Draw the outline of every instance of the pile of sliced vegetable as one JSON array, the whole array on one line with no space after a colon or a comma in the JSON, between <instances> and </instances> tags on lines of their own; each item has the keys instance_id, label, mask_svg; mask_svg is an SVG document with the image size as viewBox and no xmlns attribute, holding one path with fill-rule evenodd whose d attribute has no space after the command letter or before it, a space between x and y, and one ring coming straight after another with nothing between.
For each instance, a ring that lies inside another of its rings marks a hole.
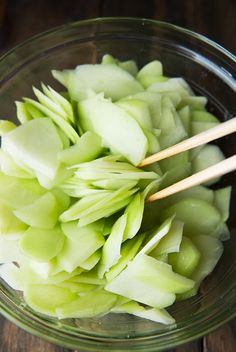
<instances>
[{"instance_id":1,"label":"pile of sliced vegetable","mask_svg":"<svg viewBox=\"0 0 236 352\"><path fill-rule=\"evenodd\" d=\"M137 165L147 156L219 124L219 120L206 110L207 98L195 95L184 79L163 76L162 64L156 60L149 63L139 70L133 60L121 62L109 55L104 55L101 64L84 64L70 70L52 71L53 76L67 89L61 93L43 84L41 89L33 88L36 99L24 98L16 103L19 126L10 121L0 120L1 144L0 159L0 277L14 289L22 291L26 303L37 312L61 319L99 316L110 312L131 314L165 324L173 324L174 318L165 310L177 300L185 299L196 294L202 281L214 268L223 252L222 242L230 237L226 223L229 213L230 187L213 191L208 185L197 186L152 204L145 204L145 198L150 194L225 158L217 145L205 145L169 158L146 168L140 169Z\"/></svg>"}]
</instances>

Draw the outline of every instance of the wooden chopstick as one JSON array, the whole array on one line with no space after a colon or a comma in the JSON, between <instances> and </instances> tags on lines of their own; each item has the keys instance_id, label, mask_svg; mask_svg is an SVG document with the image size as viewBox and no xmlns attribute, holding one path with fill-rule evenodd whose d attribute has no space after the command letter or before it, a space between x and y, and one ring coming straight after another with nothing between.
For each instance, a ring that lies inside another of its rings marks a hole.
<instances>
[{"instance_id":1,"label":"wooden chopstick","mask_svg":"<svg viewBox=\"0 0 236 352\"><path fill-rule=\"evenodd\" d=\"M214 178L219 177L232 171L236 170L236 155L228 158L218 163L203 170L184 179L164 189L153 194L146 199L146 202L152 202L156 200L161 199L184 190L203 183L208 181Z\"/></svg>"},{"instance_id":2,"label":"wooden chopstick","mask_svg":"<svg viewBox=\"0 0 236 352\"><path fill-rule=\"evenodd\" d=\"M208 130L187 139L175 145L165 149L144 159L137 167L142 167L151 164L179 153L193 148L209 142L217 139L232 133L236 132L236 117L233 118L214 127Z\"/></svg>"}]
</instances>

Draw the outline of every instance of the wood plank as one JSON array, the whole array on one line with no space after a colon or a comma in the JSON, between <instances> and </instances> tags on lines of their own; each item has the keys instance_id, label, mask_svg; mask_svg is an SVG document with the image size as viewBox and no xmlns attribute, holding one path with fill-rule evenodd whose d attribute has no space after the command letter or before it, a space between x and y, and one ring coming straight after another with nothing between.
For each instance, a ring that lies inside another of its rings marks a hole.
<instances>
[{"instance_id":1,"label":"wood plank","mask_svg":"<svg viewBox=\"0 0 236 352\"><path fill-rule=\"evenodd\" d=\"M3 52L32 36L54 27L82 19L95 17L99 16L100 0L79 0L81 1L73 0L68 1L66 0L54 1L36 0L38 1L24 0L17 1L9 0L6 5L5 18L2 31L4 32L4 43L0 46L0 50Z\"/></svg>"},{"instance_id":2,"label":"wood plank","mask_svg":"<svg viewBox=\"0 0 236 352\"><path fill-rule=\"evenodd\" d=\"M3 318L0 322L1 329L0 332L0 352L59 352L69 352L71 351L47 342L30 334L19 328L10 322L4 319L2 323Z\"/></svg>"},{"instance_id":3,"label":"wood plank","mask_svg":"<svg viewBox=\"0 0 236 352\"><path fill-rule=\"evenodd\" d=\"M223 325L221 328L209 334L204 338L203 347L203 352L235 352L236 350L236 322L235 320L231 322L231 323Z\"/></svg>"},{"instance_id":4,"label":"wood plank","mask_svg":"<svg viewBox=\"0 0 236 352\"><path fill-rule=\"evenodd\" d=\"M138 1L132 2L125 0L116 0L118 1L110 0L103 0L101 3L101 15L104 16L129 16L136 17L151 18L153 17L155 2L154 0Z\"/></svg>"}]
</instances>

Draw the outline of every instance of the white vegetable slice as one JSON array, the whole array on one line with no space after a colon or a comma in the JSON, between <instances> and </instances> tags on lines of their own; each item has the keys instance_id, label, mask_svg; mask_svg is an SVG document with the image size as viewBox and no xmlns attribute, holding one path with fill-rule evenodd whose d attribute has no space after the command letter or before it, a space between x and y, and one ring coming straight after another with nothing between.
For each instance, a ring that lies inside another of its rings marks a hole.
<instances>
[{"instance_id":1,"label":"white vegetable slice","mask_svg":"<svg viewBox=\"0 0 236 352\"><path fill-rule=\"evenodd\" d=\"M227 221L229 216L230 205L230 201L232 189L233 188L229 186L224 188L219 189L214 192L214 206L217 208L221 215L222 221Z\"/></svg>"},{"instance_id":2,"label":"white vegetable slice","mask_svg":"<svg viewBox=\"0 0 236 352\"><path fill-rule=\"evenodd\" d=\"M17 239L10 239L10 241L7 237L3 236L0 236L0 264L7 263L16 262L20 262L24 257L19 248L19 240ZM0 267L1 269L1 264Z\"/></svg>"},{"instance_id":3,"label":"white vegetable slice","mask_svg":"<svg viewBox=\"0 0 236 352\"><path fill-rule=\"evenodd\" d=\"M4 175L3 173L0 173L0 197L2 202L8 205L14 209L18 209L26 205L30 204L36 200L46 192L39 184L36 179L20 179L16 177Z\"/></svg>"},{"instance_id":4,"label":"white vegetable slice","mask_svg":"<svg viewBox=\"0 0 236 352\"><path fill-rule=\"evenodd\" d=\"M22 164L27 166L34 170L39 172L51 179L53 179L57 171L59 163L57 159L57 153L62 150L63 146L60 137L57 132L56 128L52 121L48 118L38 119L32 120L18 127L6 135L2 137L2 149L9 153L19 166Z\"/></svg>"},{"instance_id":5,"label":"white vegetable slice","mask_svg":"<svg viewBox=\"0 0 236 352\"><path fill-rule=\"evenodd\" d=\"M137 270L142 270L141 266L137 267L137 265L132 265L132 261L128 266L128 267L106 285L105 286L106 290L131 299L148 305L157 308L163 308L168 306L172 304L175 300L175 293L170 293L155 286L153 279L149 280L146 280L137 276L136 273Z\"/></svg>"},{"instance_id":6,"label":"white vegetable slice","mask_svg":"<svg viewBox=\"0 0 236 352\"><path fill-rule=\"evenodd\" d=\"M135 301L132 301L125 303L116 307L112 309L112 312L119 313L127 313L132 314L139 317L161 323L167 325L172 324L176 321L175 320L165 309L160 309L156 308L144 307L136 302Z\"/></svg>"},{"instance_id":7,"label":"white vegetable slice","mask_svg":"<svg viewBox=\"0 0 236 352\"><path fill-rule=\"evenodd\" d=\"M141 128L135 119L125 111L108 100L98 96L94 96L96 97L84 100L79 103L79 112L80 122L83 129L93 131L102 137L105 146L111 149L113 153L118 153L122 155L135 165L139 163L145 157L148 146L147 140Z\"/></svg>"},{"instance_id":8,"label":"white vegetable slice","mask_svg":"<svg viewBox=\"0 0 236 352\"><path fill-rule=\"evenodd\" d=\"M56 312L58 319L73 318L86 318L95 316L102 315L109 312L110 310L115 304L117 300L117 296L101 289L94 292L89 292L73 301L71 303L67 303L57 308Z\"/></svg>"},{"instance_id":9,"label":"white vegetable slice","mask_svg":"<svg viewBox=\"0 0 236 352\"><path fill-rule=\"evenodd\" d=\"M69 74L66 85L72 98L73 99L78 101L87 97L88 91L92 90L97 93L104 92L105 96L110 98L113 100L118 100L125 96L129 95L134 94L143 90L143 89L139 82L130 74L116 65L112 64L100 65L102 64L86 64L84 65L77 66L75 70L67 71ZM57 71L53 71L54 78L57 78Z\"/></svg>"},{"instance_id":10,"label":"white vegetable slice","mask_svg":"<svg viewBox=\"0 0 236 352\"><path fill-rule=\"evenodd\" d=\"M65 237L59 226L54 227L56 228L44 230L44 229L29 227L22 236L19 244L22 251L28 258L37 261L41 262L45 262L53 258L58 255L62 248L64 241Z\"/></svg>"},{"instance_id":11,"label":"white vegetable slice","mask_svg":"<svg viewBox=\"0 0 236 352\"><path fill-rule=\"evenodd\" d=\"M51 229L55 226L58 219L58 212L59 208L55 197L52 192L47 192L41 197L33 203L22 208L14 211L14 214L21 220L27 224L31 226L40 228L45 229Z\"/></svg>"},{"instance_id":12,"label":"white vegetable slice","mask_svg":"<svg viewBox=\"0 0 236 352\"><path fill-rule=\"evenodd\" d=\"M18 267L13 263L10 262L0 265L0 278L2 278L12 289L21 291L24 289L24 285L20 271L19 267Z\"/></svg>"},{"instance_id":13,"label":"white vegetable slice","mask_svg":"<svg viewBox=\"0 0 236 352\"><path fill-rule=\"evenodd\" d=\"M13 213L13 209L6 204L2 203L0 203L0 236L5 236L9 239L18 239L24 233L28 226L23 222L16 217Z\"/></svg>"},{"instance_id":14,"label":"white vegetable slice","mask_svg":"<svg viewBox=\"0 0 236 352\"><path fill-rule=\"evenodd\" d=\"M4 150L0 149L0 169L5 175L14 176L20 178L34 178L35 176L34 172L28 168L25 167L23 168L16 164L12 157L6 152Z\"/></svg>"},{"instance_id":15,"label":"white vegetable slice","mask_svg":"<svg viewBox=\"0 0 236 352\"><path fill-rule=\"evenodd\" d=\"M27 287L24 291L24 298L27 304L32 308L38 312L52 316L56 316L56 310L60 305L71 302L77 298L77 295L73 293L68 289L54 285L46 285L34 284L36 285L31 285Z\"/></svg>"},{"instance_id":16,"label":"white vegetable slice","mask_svg":"<svg viewBox=\"0 0 236 352\"><path fill-rule=\"evenodd\" d=\"M144 206L144 201L145 201L143 196L139 191L133 198L132 200L126 208L125 213L127 216L127 221L125 229L124 234L123 240L130 239L134 237L140 229L143 216Z\"/></svg>"},{"instance_id":17,"label":"white vegetable slice","mask_svg":"<svg viewBox=\"0 0 236 352\"><path fill-rule=\"evenodd\" d=\"M93 132L87 131L87 132L83 134L76 144L58 153L58 159L62 162L68 165L71 165L84 162L88 162L89 161L97 158L101 153L103 149L102 147L101 138Z\"/></svg>"},{"instance_id":18,"label":"white vegetable slice","mask_svg":"<svg viewBox=\"0 0 236 352\"><path fill-rule=\"evenodd\" d=\"M57 257L58 263L66 272L71 272L78 267L94 253L101 247L102 247L105 241L104 238L99 231L97 231L89 227L78 228L76 222L69 223L62 224L62 229L66 234L72 227L72 231L77 234L76 236L66 237L63 248Z\"/></svg>"},{"instance_id":19,"label":"white vegetable slice","mask_svg":"<svg viewBox=\"0 0 236 352\"><path fill-rule=\"evenodd\" d=\"M107 271L115 264L116 264L119 259L121 255L121 246L123 237L127 222L127 215L125 214L118 218L118 219L114 224L112 228L111 232L104 245L102 249L102 255L101 260L99 264L98 273L99 277L102 278Z\"/></svg>"}]
</instances>

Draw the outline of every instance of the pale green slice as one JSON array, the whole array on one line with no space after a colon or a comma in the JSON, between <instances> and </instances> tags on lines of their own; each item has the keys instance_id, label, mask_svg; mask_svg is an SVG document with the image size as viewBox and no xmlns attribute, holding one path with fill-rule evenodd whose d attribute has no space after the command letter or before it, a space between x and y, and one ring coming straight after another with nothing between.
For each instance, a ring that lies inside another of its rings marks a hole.
<instances>
[{"instance_id":1,"label":"pale green slice","mask_svg":"<svg viewBox=\"0 0 236 352\"><path fill-rule=\"evenodd\" d=\"M221 161L225 159L224 155L218 146L210 144L206 144L208 145L203 146L201 150L199 152L192 160L192 173L196 173L216 164ZM215 178L205 183L206 185L210 185L218 181L221 178Z\"/></svg>"},{"instance_id":2,"label":"pale green slice","mask_svg":"<svg viewBox=\"0 0 236 352\"><path fill-rule=\"evenodd\" d=\"M201 254L197 247L194 244L189 238L183 236L179 251L175 253L170 253L168 256L168 263L172 265L173 271L174 271L179 274L187 277L191 277L192 274L196 268L199 262Z\"/></svg>"},{"instance_id":3,"label":"pale green slice","mask_svg":"<svg viewBox=\"0 0 236 352\"><path fill-rule=\"evenodd\" d=\"M149 254L151 256L157 259L161 256L167 254L179 251L180 245L181 244L183 231L184 223L178 220L174 219L168 232L160 241L156 246Z\"/></svg>"},{"instance_id":4,"label":"pale green slice","mask_svg":"<svg viewBox=\"0 0 236 352\"><path fill-rule=\"evenodd\" d=\"M92 64L86 64L75 67L77 69L69 71L68 83L67 87L69 91L71 98L78 101L87 97L88 91L92 90L97 93L104 92L105 96L110 98L113 100L118 100L128 95L134 94L143 90L143 89L139 82L131 75L126 71L122 69L118 66L113 64L108 64L104 65L98 64L90 65ZM53 74L55 78L55 76L53 70Z\"/></svg>"},{"instance_id":5,"label":"pale green slice","mask_svg":"<svg viewBox=\"0 0 236 352\"><path fill-rule=\"evenodd\" d=\"M89 130L94 132L101 136L103 140L104 146L110 148L112 152L116 154L118 153L124 156L128 160L135 165L139 163L145 157L148 147L147 140L140 126L132 116L118 106L108 100L98 96L81 101L78 106L79 115L81 126L85 131Z\"/></svg>"},{"instance_id":6,"label":"pale green slice","mask_svg":"<svg viewBox=\"0 0 236 352\"><path fill-rule=\"evenodd\" d=\"M23 168L16 164L12 157L6 152L4 150L0 149L0 170L6 175L10 176L14 176L18 178L35 178L35 175L33 171L28 168L25 167Z\"/></svg>"},{"instance_id":7,"label":"pale green slice","mask_svg":"<svg viewBox=\"0 0 236 352\"><path fill-rule=\"evenodd\" d=\"M4 264L0 265L0 278L4 280L5 284L6 282L12 289L22 291L24 288L24 286L20 271L19 267L13 263L11 262L4 262ZM6 248L6 250L9 249L11 248Z\"/></svg>"},{"instance_id":8,"label":"pale green slice","mask_svg":"<svg viewBox=\"0 0 236 352\"><path fill-rule=\"evenodd\" d=\"M214 205L218 210L220 212L222 221L227 221L229 216L230 206L230 202L232 190L232 187L230 186L216 190L214 193Z\"/></svg>"},{"instance_id":9,"label":"pale green slice","mask_svg":"<svg viewBox=\"0 0 236 352\"><path fill-rule=\"evenodd\" d=\"M118 275L127 265L135 256L139 249L144 239L145 235L144 232L143 234L135 236L133 239L125 241L122 245L121 250L121 256L117 263L111 267L109 271L105 274L107 281L110 281Z\"/></svg>"},{"instance_id":10,"label":"pale green slice","mask_svg":"<svg viewBox=\"0 0 236 352\"><path fill-rule=\"evenodd\" d=\"M100 232L93 229L89 227L78 228L76 222L68 223L62 224L62 228L65 233L72 230L75 234L69 237L67 236L65 240L64 245L61 251L57 257L58 263L66 272L71 272L78 267L83 263L94 253L103 246L105 241L103 236Z\"/></svg>"},{"instance_id":11,"label":"pale green slice","mask_svg":"<svg viewBox=\"0 0 236 352\"><path fill-rule=\"evenodd\" d=\"M54 227L56 228L50 229L44 229L29 227L22 236L19 243L20 248L25 255L29 258L36 261L43 262L47 261L55 257L62 249L65 237L61 230L59 226Z\"/></svg>"},{"instance_id":12,"label":"pale green slice","mask_svg":"<svg viewBox=\"0 0 236 352\"><path fill-rule=\"evenodd\" d=\"M4 175L4 174L0 172L0 196L1 202L6 204L14 209L18 209L22 207L30 204L38 199L42 195L46 192L39 184L36 179L20 179L16 177Z\"/></svg>"},{"instance_id":13,"label":"pale green slice","mask_svg":"<svg viewBox=\"0 0 236 352\"><path fill-rule=\"evenodd\" d=\"M146 102L136 99L121 99L123 100L117 102L116 105L128 112L139 124L143 129L152 130L152 122L150 113L148 105Z\"/></svg>"},{"instance_id":14,"label":"pale green slice","mask_svg":"<svg viewBox=\"0 0 236 352\"><path fill-rule=\"evenodd\" d=\"M0 134L1 138L4 134L6 134L11 131L15 129L16 127L16 126L12 121L6 120L0 120Z\"/></svg>"},{"instance_id":15,"label":"pale green slice","mask_svg":"<svg viewBox=\"0 0 236 352\"><path fill-rule=\"evenodd\" d=\"M14 211L14 214L21 220L27 224L33 227L37 227L43 229L51 229L55 226L58 219L58 206L57 201L55 197L52 192L47 192L33 203L22 208Z\"/></svg>"},{"instance_id":16,"label":"pale green slice","mask_svg":"<svg viewBox=\"0 0 236 352\"><path fill-rule=\"evenodd\" d=\"M24 298L26 302L31 308L40 313L52 316L56 316L56 309L62 305L71 302L77 298L77 295L73 293L68 289L54 285L43 285L37 284L39 285L31 285L27 287L24 291Z\"/></svg>"},{"instance_id":17,"label":"pale green slice","mask_svg":"<svg viewBox=\"0 0 236 352\"><path fill-rule=\"evenodd\" d=\"M2 137L2 148L12 156L16 163L20 165L22 164L27 166L35 171L37 171L52 179L55 175L59 164L57 158L57 153L62 150L62 143L55 126L49 118L44 118L40 119L34 119L18 127L6 135Z\"/></svg>"},{"instance_id":18,"label":"pale green slice","mask_svg":"<svg viewBox=\"0 0 236 352\"><path fill-rule=\"evenodd\" d=\"M111 308L116 304L117 296L113 294L100 289L93 292L89 292L73 301L70 304L69 302L58 308L57 308L56 312L58 319L73 318L87 318L96 316L103 315L109 312Z\"/></svg>"},{"instance_id":19,"label":"pale green slice","mask_svg":"<svg viewBox=\"0 0 236 352\"><path fill-rule=\"evenodd\" d=\"M144 206L144 198L140 192L138 192L133 198L132 200L126 208L125 211L126 216L127 214L127 220L124 232L123 240L130 239L134 237L140 229L143 216Z\"/></svg>"},{"instance_id":20,"label":"pale green slice","mask_svg":"<svg viewBox=\"0 0 236 352\"><path fill-rule=\"evenodd\" d=\"M83 134L76 144L58 153L58 159L62 162L68 165L71 165L84 162L88 162L89 161L97 158L101 153L103 149L102 147L101 138L93 132L88 131L84 134Z\"/></svg>"},{"instance_id":21,"label":"pale green slice","mask_svg":"<svg viewBox=\"0 0 236 352\"><path fill-rule=\"evenodd\" d=\"M14 262L20 262L23 258L24 257L19 248L19 240L17 239L10 239L10 241L7 237L3 236L0 236L0 264L9 263ZM0 269L1 269L1 265L0 265Z\"/></svg>"},{"instance_id":22,"label":"pale green slice","mask_svg":"<svg viewBox=\"0 0 236 352\"><path fill-rule=\"evenodd\" d=\"M121 246L124 235L124 233L127 223L127 214L123 214L114 224L111 230L111 232L102 248L102 254L98 269L98 274L99 278L102 278L107 271L115 264L117 263L121 256Z\"/></svg>"},{"instance_id":23,"label":"pale green slice","mask_svg":"<svg viewBox=\"0 0 236 352\"><path fill-rule=\"evenodd\" d=\"M164 309L160 309L147 307L143 307L143 306L134 301L131 301L118 306L115 306L112 310L112 312L119 313L125 313L132 314L141 318L150 320L164 324L168 324L166 325L172 324L175 322L174 318Z\"/></svg>"},{"instance_id":24,"label":"pale green slice","mask_svg":"<svg viewBox=\"0 0 236 352\"><path fill-rule=\"evenodd\" d=\"M183 276L176 273L172 270L171 266L165 263L145 254L139 255L141 256L136 256L129 266L132 267L133 272L135 277L143 281L143 283L150 282L153 286L170 293L182 293L192 288L195 284L193 280L188 279Z\"/></svg>"},{"instance_id":25,"label":"pale green slice","mask_svg":"<svg viewBox=\"0 0 236 352\"><path fill-rule=\"evenodd\" d=\"M202 236L195 236L191 239L201 254L200 257L199 263L196 269L191 276L192 279L196 281L199 285L204 278L212 272L219 260L223 252L223 246L221 241L214 237L205 235L200 235Z\"/></svg>"},{"instance_id":26,"label":"pale green slice","mask_svg":"<svg viewBox=\"0 0 236 352\"><path fill-rule=\"evenodd\" d=\"M26 103L18 101L15 102L16 106L16 111L17 117L19 121L21 124L25 123L30 120L32 119L31 115L28 110L26 104Z\"/></svg>"},{"instance_id":27,"label":"pale green slice","mask_svg":"<svg viewBox=\"0 0 236 352\"><path fill-rule=\"evenodd\" d=\"M202 200L195 198L187 198L181 200L170 206L166 208L162 211L162 217L166 218L176 213L176 218L184 222L184 234L191 236L196 236L196 235L212 233L214 231L221 221L221 217L220 214L216 208L210 204ZM198 220L201 219L201 221Z\"/></svg>"},{"instance_id":28,"label":"pale green slice","mask_svg":"<svg viewBox=\"0 0 236 352\"><path fill-rule=\"evenodd\" d=\"M149 280L145 280L145 278L141 277L137 277L136 272L137 271L143 270L141 266L134 265L132 261L126 269L125 269L117 276L106 285L105 284L105 289L110 292L117 294L147 305L157 308L163 308L168 306L172 304L175 300L175 294L166 291L161 289L156 286L153 279Z\"/></svg>"},{"instance_id":29,"label":"pale green slice","mask_svg":"<svg viewBox=\"0 0 236 352\"><path fill-rule=\"evenodd\" d=\"M24 233L28 226L14 215L13 210L13 209L6 204L2 203L0 203L0 236L5 236L9 239L18 239Z\"/></svg>"}]
</instances>

